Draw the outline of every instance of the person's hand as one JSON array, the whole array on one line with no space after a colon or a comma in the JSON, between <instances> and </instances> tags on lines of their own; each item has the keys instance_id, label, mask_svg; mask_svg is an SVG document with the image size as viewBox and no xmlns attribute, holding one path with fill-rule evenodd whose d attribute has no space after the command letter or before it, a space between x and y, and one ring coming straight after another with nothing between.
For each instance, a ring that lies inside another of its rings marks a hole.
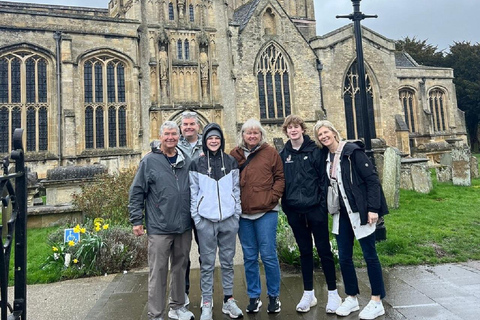
<instances>
[{"instance_id":1,"label":"person's hand","mask_svg":"<svg viewBox=\"0 0 480 320\"><path fill-rule=\"evenodd\" d=\"M138 226L133 226L133 231L134 235L139 236L143 235L144 233L143 225L136 225Z\"/></svg>"},{"instance_id":2,"label":"person's hand","mask_svg":"<svg viewBox=\"0 0 480 320\"><path fill-rule=\"evenodd\" d=\"M379 218L378 213L370 212L368 212L368 218L367 222L370 224L375 224L377 223Z\"/></svg>"}]
</instances>

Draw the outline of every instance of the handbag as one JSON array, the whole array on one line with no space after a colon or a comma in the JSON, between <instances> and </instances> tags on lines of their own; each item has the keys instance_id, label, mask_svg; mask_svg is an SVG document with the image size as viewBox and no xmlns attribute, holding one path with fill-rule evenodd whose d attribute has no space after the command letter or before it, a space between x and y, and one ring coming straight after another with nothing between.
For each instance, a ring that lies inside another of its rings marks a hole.
<instances>
[{"instance_id":1,"label":"handbag","mask_svg":"<svg viewBox=\"0 0 480 320\"><path fill-rule=\"evenodd\" d=\"M333 164L331 164L330 179L330 184L327 191L327 208L329 213L333 215L339 212L340 208L339 191L336 174L337 168L343 148L346 143L345 141L341 141L335 153Z\"/></svg>"},{"instance_id":2,"label":"handbag","mask_svg":"<svg viewBox=\"0 0 480 320\"><path fill-rule=\"evenodd\" d=\"M340 209L339 192L337 182L333 179L328 187L327 196L327 204L328 212L333 215L334 214L338 213Z\"/></svg>"}]
</instances>

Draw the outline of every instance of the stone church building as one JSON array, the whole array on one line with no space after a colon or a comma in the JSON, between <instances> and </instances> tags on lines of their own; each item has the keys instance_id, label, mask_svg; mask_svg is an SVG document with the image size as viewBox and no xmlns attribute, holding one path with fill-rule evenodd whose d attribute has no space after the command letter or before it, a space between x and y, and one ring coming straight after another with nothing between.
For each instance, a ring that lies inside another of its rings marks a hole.
<instances>
[{"instance_id":1,"label":"stone church building","mask_svg":"<svg viewBox=\"0 0 480 320\"><path fill-rule=\"evenodd\" d=\"M198 113L202 125L217 121L225 130L228 151L235 146L239 127L250 117L258 118L265 125L270 143L286 141L280 126L288 114L298 114L306 119L310 127L319 119L327 118L335 124L347 139L362 138L363 127L355 120L360 119L354 36L351 24L319 37L315 35L314 0L111 0L107 9L0 2L0 155L4 156L12 149L12 135L15 128L23 127L27 165L42 178L48 169L62 166L101 163L114 170L136 165L149 148L150 141L158 138L159 126L166 120L180 121L181 112L193 110ZM395 51L394 41L363 27L366 76L368 90L369 114L372 137L398 148L403 154L426 157L433 161L450 146L448 141L466 141L464 115L457 107L452 69L419 66L407 53ZM324 12L320 15L335 15L335 12Z\"/></svg>"}]
</instances>

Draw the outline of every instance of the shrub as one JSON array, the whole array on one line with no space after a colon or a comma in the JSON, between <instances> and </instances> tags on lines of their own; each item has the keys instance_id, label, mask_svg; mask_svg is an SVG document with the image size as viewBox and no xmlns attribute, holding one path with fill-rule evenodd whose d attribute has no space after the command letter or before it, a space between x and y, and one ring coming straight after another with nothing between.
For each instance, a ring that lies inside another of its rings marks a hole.
<instances>
[{"instance_id":1,"label":"shrub","mask_svg":"<svg viewBox=\"0 0 480 320\"><path fill-rule=\"evenodd\" d=\"M48 271L56 272L60 272L63 279L75 278L85 276L94 276L109 273L115 273L134 268L146 266L148 257L147 250L147 237L136 237L132 232L131 228L119 226L112 227L104 223L103 219L97 219L92 223L88 223L84 226L77 225L73 231L80 234L80 240L77 244L72 241L64 243L63 234L63 229L60 229L49 236L48 241L52 248L52 254L48 257L46 262L42 268Z\"/></svg>"},{"instance_id":2,"label":"shrub","mask_svg":"<svg viewBox=\"0 0 480 320\"><path fill-rule=\"evenodd\" d=\"M277 227L277 251L279 260L281 263L297 267L301 266L299 248L290 225L288 224L288 220L286 216L283 212L280 212L279 215ZM338 266L338 247L335 239L332 235L330 242L335 261ZM320 266L320 259L316 250L314 240L312 235L313 247L313 254L315 268Z\"/></svg>"},{"instance_id":3,"label":"shrub","mask_svg":"<svg viewBox=\"0 0 480 320\"><path fill-rule=\"evenodd\" d=\"M81 193L76 193L72 194L74 206L83 212L86 218L93 220L97 217L100 217L113 225L118 225L129 226L128 199L129 189L136 172L136 168L132 168L113 175L107 174L95 177L97 182L81 184Z\"/></svg>"}]
</instances>

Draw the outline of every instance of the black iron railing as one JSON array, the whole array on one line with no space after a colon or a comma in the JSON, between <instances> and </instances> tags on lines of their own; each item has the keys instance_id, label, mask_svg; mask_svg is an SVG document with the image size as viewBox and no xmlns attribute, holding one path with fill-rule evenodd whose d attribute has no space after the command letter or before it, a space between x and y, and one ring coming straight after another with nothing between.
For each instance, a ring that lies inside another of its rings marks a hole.
<instances>
[{"instance_id":1,"label":"black iron railing","mask_svg":"<svg viewBox=\"0 0 480 320\"><path fill-rule=\"evenodd\" d=\"M13 137L13 150L10 155L4 158L2 163L3 175L0 174L0 186L1 208L2 221L0 227L0 242L2 250L0 250L0 284L1 288L0 295L1 320L12 320L17 319L26 320L26 255L27 241L26 234L27 212L27 180L24 157L24 152L22 143L23 129L15 129ZM15 245L14 270L14 295L13 306L8 300L8 289L10 257L13 243ZM9 173L10 160L15 161L15 172Z\"/></svg>"}]
</instances>

